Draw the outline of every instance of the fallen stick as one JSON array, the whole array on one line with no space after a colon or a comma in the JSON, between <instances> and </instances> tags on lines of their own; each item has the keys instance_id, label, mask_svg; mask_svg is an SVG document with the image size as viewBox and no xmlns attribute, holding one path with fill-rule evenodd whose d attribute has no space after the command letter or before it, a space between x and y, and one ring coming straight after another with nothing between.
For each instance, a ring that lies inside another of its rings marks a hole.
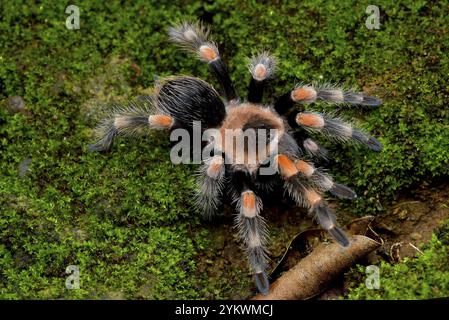
<instances>
[{"instance_id":1,"label":"fallen stick","mask_svg":"<svg viewBox=\"0 0 449 320\"><path fill-rule=\"evenodd\" d=\"M310 298L320 293L333 280L341 273L350 267L356 261L381 245L372 239L365 236L355 235L350 237L350 247L343 247L336 243L318 245L311 253L300 261L292 268L279 277L271 286L269 294L264 296L259 294L252 298L254 300L300 300Z\"/></svg>"}]
</instances>

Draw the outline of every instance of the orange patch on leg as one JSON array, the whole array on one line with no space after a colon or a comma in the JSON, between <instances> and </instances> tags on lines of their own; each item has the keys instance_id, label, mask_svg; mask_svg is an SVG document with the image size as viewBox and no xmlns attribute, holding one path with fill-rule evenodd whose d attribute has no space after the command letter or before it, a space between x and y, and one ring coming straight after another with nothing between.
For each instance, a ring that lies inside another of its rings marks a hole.
<instances>
[{"instance_id":1,"label":"orange patch on leg","mask_svg":"<svg viewBox=\"0 0 449 320\"><path fill-rule=\"evenodd\" d=\"M294 175L298 173L298 171L296 167L292 161L285 155L281 155L276 156L277 163L280 170L282 176L287 179Z\"/></svg>"},{"instance_id":2,"label":"orange patch on leg","mask_svg":"<svg viewBox=\"0 0 449 320\"><path fill-rule=\"evenodd\" d=\"M150 127L157 129L168 129L172 126L173 122L173 118L169 116L165 115L150 115L148 121L149 121Z\"/></svg>"},{"instance_id":3,"label":"orange patch on leg","mask_svg":"<svg viewBox=\"0 0 449 320\"><path fill-rule=\"evenodd\" d=\"M256 202L254 193L251 191L246 191L242 193L242 205L243 213L246 217L251 218L255 216L256 214Z\"/></svg>"},{"instance_id":4,"label":"orange patch on leg","mask_svg":"<svg viewBox=\"0 0 449 320\"><path fill-rule=\"evenodd\" d=\"M223 158L220 156L215 156L211 161L207 170L207 175L212 178L214 179L218 178L219 175L223 165Z\"/></svg>"},{"instance_id":5,"label":"orange patch on leg","mask_svg":"<svg viewBox=\"0 0 449 320\"><path fill-rule=\"evenodd\" d=\"M199 49L200 56L204 59L210 62L214 60L218 57L217 52L211 47L207 45L202 45Z\"/></svg>"},{"instance_id":6,"label":"orange patch on leg","mask_svg":"<svg viewBox=\"0 0 449 320\"><path fill-rule=\"evenodd\" d=\"M267 71L265 66L262 64L257 64L254 70L254 77L255 79L261 81L259 80L264 80L266 76Z\"/></svg>"},{"instance_id":7,"label":"orange patch on leg","mask_svg":"<svg viewBox=\"0 0 449 320\"><path fill-rule=\"evenodd\" d=\"M296 168L302 173L306 176L308 177L312 176L315 170L315 168L311 165L305 161L301 160L297 160L295 163Z\"/></svg>"},{"instance_id":8,"label":"orange patch on leg","mask_svg":"<svg viewBox=\"0 0 449 320\"><path fill-rule=\"evenodd\" d=\"M317 95L316 91L312 88L308 87L301 87L292 91L291 96L293 100L293 101L297 102L301 101L306 102L311 102L315 101Z\"/></svg>"},{"instance_id":9,"label":"orange patch on leg","mask_svg":"<svg viewBox=\"0 0 449 320\"><path fill-rule=\"evenodd\" d=\"M296 120L297 124L304 126L315 128L322 128L324 125L324 120L321 116L317 114L303 113L298 113L296 117Z\"/></svg>"}]
</instances>

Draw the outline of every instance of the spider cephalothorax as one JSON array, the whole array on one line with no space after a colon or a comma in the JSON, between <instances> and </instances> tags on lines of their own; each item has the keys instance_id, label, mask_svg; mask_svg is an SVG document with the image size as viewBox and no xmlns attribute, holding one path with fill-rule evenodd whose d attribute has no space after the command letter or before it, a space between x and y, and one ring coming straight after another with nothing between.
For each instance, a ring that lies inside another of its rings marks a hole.
<instances>
[{"instance_id":1,"label":"spider cephalothorax","mask_svg":"<svg viewBox=\"0 0 449 320\"><path fill-rule=\"evenodd\" d=\"M202 149L192 151L204 154L198 180L197 206L205 216L210 217L219 211L224 193L229 193L237 208L235 219L239 237L245 245L249 261L258 289L263 293L268 293L269 283L266 273L268 232L266 223L261 214L262 204L261 194L268 194L276 187L282 186L286 192L299 206L308 208L322 227L341 245L348 246L350 242L342 229L338 227L335 215L326 204L322 194L329 192L341 198L352 199L356 197L355 193L347 187L337 183L326 173L313 165L312 159L326 157L327 151L308 136L308 131L316 131L341 142L356 141L375 151L380 151L383 147L378 141L339 118L305 110L304 105L320 100L328 102L376 106L380 104L380 100L352 91L345 91L332 85L298 85L277 99L273 105L261 105L264 87L274 73L276 63L274 57L264 52L250 59L249 70L252 75L247 100L241 101L238 97L224 63L221 59L216 45L210 41L208 30L199 24L183 23L176 27L170 28L169 33L171 39L185 48L196 53L200 59L206 62L221 84L224 100L211 85L197 78L186 76L168 77L157 82L154 95L147 98L148 104L135 104L117 109L98 126L99 141L89 148L94 151L101 151L109 148L117 135L125 135L141 132L143 128L193 131L195 124L199 124L202 132L213 130L207 143L199 144ZM244 141L240 146L237 141ZM206 147L209 152L203 153Z\"/></svg>"}]
</instances>

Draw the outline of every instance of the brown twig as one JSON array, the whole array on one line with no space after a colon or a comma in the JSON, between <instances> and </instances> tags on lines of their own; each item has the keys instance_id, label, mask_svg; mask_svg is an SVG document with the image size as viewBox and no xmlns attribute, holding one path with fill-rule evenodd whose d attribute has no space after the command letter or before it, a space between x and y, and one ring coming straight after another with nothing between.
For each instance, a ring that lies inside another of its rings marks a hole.
<instances>
[{"instance_id":1,"label":"brown twig","mask_svg":"<svg viewBox=\"0 0 449 320\"><path fill-rule=\"evenodd\" d=\"M259 300L283 300L306 299L314 296L320 292L322 288L328 284L340 274L347 269L356 261L377 248L381 244L365 236L358 235L350 236L351 245L345 248L336 243L326 244L321 244L317 247L306 257L285 273L272 284L268 295L257 295L252 299Z\"/></svg>"}]
</instances>

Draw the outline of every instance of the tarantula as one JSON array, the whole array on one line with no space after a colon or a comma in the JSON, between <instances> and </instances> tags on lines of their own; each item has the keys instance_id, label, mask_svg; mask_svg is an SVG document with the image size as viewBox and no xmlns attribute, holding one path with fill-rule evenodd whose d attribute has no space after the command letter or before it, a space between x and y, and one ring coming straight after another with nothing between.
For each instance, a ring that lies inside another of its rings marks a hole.
<instances>
[{"instance_id":1,"label":"tarantula","mask_svg":"<svg viewBox=\"0 0 449 320\"><path fill-rule=\"evenodd\" d=\"M141 132L141 128L175 130L184 128L191 133L195 122L201 124L201 130L215 129L206 143L202 143L200 151L209 150L209 155L203 158L198 180L197 206L208 218L219 211L224 193L228 192L236 206L235 224L238 236L246 247L246 252L258 290L265 295L269 289L269 280L266 273L268 257L267 245L268 231L265 219L261 216L263 194L268 195L275 187L281 187L299 206L307 208L321 226L342 246L349 246L349 239L337 224L336 217L323 198L323 193L328 192L340 198L352 199L357 196L350 188L335 182L325 171L314 166L311 159L327 158L327 150L309 137L309 131L321 133L340 142L355 141L379 152L383 147L378 141L337 117L305 110L304 106L319 100L331 103L376 106L382 103L379 99L331 85L318 85L300 84L277 99L273 105L261 105L264 88L273 77L276 65L276 59L266 51L249 59L248 68L251 76L247 100L239 98L215 43L211 41L208 29L200 23L184 23L169 29L170 39L185 49L195 53L201 61L206 62L220 83L224 98L209 84L195 77L185 76L170 77L157 81L154 95L147 97L150 108L137 104L115 110L97 126L98 142L90 146L90 151L102 151L108 149L117 135L128 135ZM250 162L250 146L257 144L264 152L258 153ZM243 148L238 148L234 140L238 136L247 138ZM224 137L229 129L234 133L229 144ZM244 134L249 130L258 130L254 136ZM271 173L263 172L271 168Z\"/></svg>"}]
</instances>

